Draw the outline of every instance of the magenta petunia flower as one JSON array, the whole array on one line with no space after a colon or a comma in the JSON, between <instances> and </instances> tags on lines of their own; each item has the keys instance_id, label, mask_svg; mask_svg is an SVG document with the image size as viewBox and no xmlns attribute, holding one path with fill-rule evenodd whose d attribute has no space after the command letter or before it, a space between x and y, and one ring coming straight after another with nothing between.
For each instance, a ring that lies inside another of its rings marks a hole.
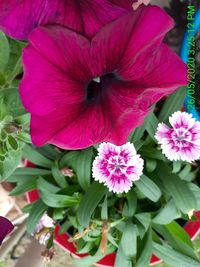
<instances>
[{"instance_id":1,"label":"magenta petunia flower","mask_svg":"<svg viewBox=\"0 0 200 267\"><path fill-rule=\"evenodd\" d=\"M126 143L129 135L132 130L142 124L152 105L163 97L172 93L180 86L187 83L186 78L186 67L179 57L162 42L164 36L173 25L172 19L159 7L151 6L144 6L125 15L105 26L90 40L68 29L58 26L52 26L40 27L33 31L29 38L30 44L23 52L24 76L20 86L20 93L22 101L27 111L31 113L31 134L33 143L38 146L50 143L65 149L82 149L101 142L109 142L119 145Z\"/></svg>"},{"instance_id":2,"label":"magenta petunia flower","mask_svg":"<svg viewBox=\"0 0 200 267\"><path fill-rule=\"evenodd\" d=\"M169 160L174 161L180 160L190 162L196 160L200 158L200 123L193 118L191 114L185 112L177 111L168 119L173 128L169 128L165 123L159 123L155 137L158 141L161 146L163 152Z\"/></svg>"},{"instance_id":3,"label":"magenta petunia flower","mask_svg":"<svg viewBox=\"0 0 200 267\"><path fill-rule=\"evenodd\" d=\"M144 161L139 157L141 156L137 154L133 144L127 143L121 146L116 146L110 143L101 143L98 150L98 155L95 159L93 163L93 169L92 167L93 176L95 180L105 184L108 187L109 191L116 193L128 192L132 186L134 181L138 180L142 174Z\"/></svg>"},{"instance_id":4,"label":"magenta petunia flower","mask_svg":"<svg viewBox=\"0 0 200 267\"><path fill-rule=\"evenodd\" d=\"M0 246L6 236L12 231L14 227L13 225L7 218L0 216Z\"/></svg>"},{"instance_id":5,"label":"magenta petunia flower","mask_svg":"<svg viewBox=\"0 0 200 267\"><path fill-rule=\"evenodd\" d=\"M131 9L131 6L134 0L0 0L0 28L10 36L17 39L26 40L29 34L32 30L40 25L51 24L58 24L69 28L83 34L88 37L92 37L102 26L114 20Z\"/></svg>"}]
</instances>

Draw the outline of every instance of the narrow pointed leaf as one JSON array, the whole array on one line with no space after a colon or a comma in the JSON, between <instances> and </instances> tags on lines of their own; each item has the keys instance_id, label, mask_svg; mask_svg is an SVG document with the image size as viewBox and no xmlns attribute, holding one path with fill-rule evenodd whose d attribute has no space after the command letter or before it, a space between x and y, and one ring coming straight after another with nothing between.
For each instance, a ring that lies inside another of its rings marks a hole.
<instances>
[{"instance_id":1,"label":"narrow pointed leaf","mask_svg":"<svg viewBox=\"0 0 200 267\"><path fill-rule=\"evenodd\" d=\"M124 229L121 241L121 245L124 255L128 257L134 257L136 255L137 249L137 229L135 225L131 222L129 220L126 224L125 229Z\"/></svg>"},{"instance_id":2,"label":"narrow pointed leaf","mask_svg":"<svg viewBox=\"0 0 200 267\"><path fill-rule=\"evenodd\" d=\"M140 180L136 181L135 184L138 189L148 198L154 202L158 201L161 195L161 192L159 188L153 181L143 174Z\"/></svg>"},{"instance_id":3,"label":"narrow pointed leaf","mask_svg":"<svg viewBox=\"0 0 200 267\"><path fill-rule=\"evenodd\" d=\"M152 234L151 229L150 229L147 234L147 238L143 249L138 259L137 260L135 267L149 267L149 263L152 255Z\"/></svg>"},{"instance_id":4,"label":"narrow pointed leaf","mask_svg":"<svg viewBox=\"0 0 200 267\"><path fill-rule=\"evenodd\" d=\"M81 201L77 214L80 225L84 227L88 227L92 215L95 209L99 203L101 201L107 190L105 186L97 182L94 182L89 188L86 192L82 200Z\"/></svg>"},{"instance_id":5,"label":"narrow pointed leaf","mask_svg":"<svg viewBox=\"0 0 200 267\"><path fill-rule=\"evenodd\" d=\"M185 255L172 249L170 246L157 244L158 243L153 242L153 252L156 256L160 258L168 264L178 267L198 267L200 266L200 262L197 260L192 259L192 258Z\"/></svg>"}]
</instances>

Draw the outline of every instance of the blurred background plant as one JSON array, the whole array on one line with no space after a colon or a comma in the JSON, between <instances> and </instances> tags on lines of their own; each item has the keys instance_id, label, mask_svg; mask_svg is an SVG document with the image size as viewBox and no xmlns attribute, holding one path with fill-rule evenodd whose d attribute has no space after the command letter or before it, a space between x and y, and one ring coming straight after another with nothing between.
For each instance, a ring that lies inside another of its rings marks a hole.
<instances>
[{"instance_id":1,"label":"blurred background plant","mask_svg":"<svg viewBox=\"0 0 200 267\"><path fill-rule=\"evenodd\" d=\"M25 45L24 43L7 38L4 33L0 32L0 180L6 179L16 168L20 164L22 157L22 148L26 142L30 143L29 128L29 115L25 111L21 103L18 92L18 85L20 78L22 74L21 57L22 50Z\"/></svg>"}]
</instances>

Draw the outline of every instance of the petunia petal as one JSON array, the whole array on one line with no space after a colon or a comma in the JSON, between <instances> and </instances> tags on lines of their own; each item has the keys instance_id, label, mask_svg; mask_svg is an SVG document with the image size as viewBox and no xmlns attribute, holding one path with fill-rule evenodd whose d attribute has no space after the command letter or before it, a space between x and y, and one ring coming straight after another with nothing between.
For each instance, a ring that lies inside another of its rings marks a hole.
<instances>
[{"instance_id":1,"label":"petunia petal","mask_svg":"<svg viewBox=\"0 0 200 267\"><path fill-rule=\"evenodd\" d=\"M173 21L161 8L153 6L146 7L142 6L138 10L130 12L126 14L115 21L104 27L99 31L92 41L92 45L94 52L95 61L101 62L101 66L105 66L105 64L109 64L109 66L106 66L106 70L110 71L110 66L116 66L116 62L120 68L116 68L118 74L125 75L125 70L127 71L126 67L131 69L137 58L139 54L144 54L146 57L146 53L142 53L149 47L155 48L155 43L156 39L160 44L164 36L173 26ZM137 73L134 68L135 77L130 77L126 80L129 80L141 77L142 73L137 71ZM155 16L159 19L155 21ZM122 27L122 25L126 25L126 27ZM145 60L148 61L149 57ZM127 79L124 76L123 79ZM128 72L129 76L131 74Z\"/></svg>"},{"instance_id":2,"label":"petunia petal","mask_svg":"<svg viewBox=\"0 0 200 267\"><path fill-rule=\"evenodd\" d=\"M84 1L77 0L80 2L80 6L82 19L84 26L84 35L91 38L92 37L105 25L112 21L116 20L118 18L122 15L127 13L128 12L132 9L130 0L119 0L121 1L113 0L82 0Z\"/></svg>"},{"instance_id":3,"label":"petunia petal","mask_svg":"<svg viewBox=\"0 0 200 267\"><path fill-rule=\"evenodd\" d=\"M90 55L89 48L89 43L87 39L67 29L57 26L50 26L46 27L40 27L34 31L30 36L30 44L24 51L23 60L25 67L25 72L24 77L20 85L20 93L22 101L28 111L32 113L31 126L31 134L34 145L42 145L48 142L66 149L75 149L84 148L103 141L109 141L114 143L120 145L126 142L131 129L141 124L148 111L138 111L137 98L142 89L135 91L129 89L129 84L122 85L121 83L112 86L112 90L108 88L107 92L101 98L100 105L90 105L86 103L86 80L90 80L93 75L92 70L94 65L90 61L94 58ZM137 112L138 116L133 116ZM127 87L123 90L123 86ZM43 42L40 41L42 37Z\"/></svg>"},{"instance_id":4,"label":"petunia petal","mask_svg":"<svg viewBox=\"0 0 200 267\"><path fill-rule=\"evenodd\" d=\"M78 115L76 119L70 121L70 124L66 123L66 127L56 135L54 137L50 142L64 148L73 149L78 149L88 147L94 144L97 144L101 142L111 142L117 145L121 145L127 141L130 131L142 123L147 112L139 111L136 105L134 108L134 99L127 98L123 98L123 95L117 94L115 89L108 88L108 93L103 95L100 105L86 106L84 111L77 113ZM137 113L137 116L134 115Z\"/></svg>"},{"instance_id":5,"label":"petunia petal","mask_svg":"<svg viewBox=\"0 0 200 267\"><path fill-rule=\"evenodd\" d=\"M162 42L165 35L173 26L173 21L160 7L150 6L146 7L142 6L136 11L125 15L100 30L92 40L93 58L98 64L94 70L96 76L101 72L112 72L115 65L114 72L118 78L124 81L131 82L130 87L134 90L138 90L138 88L143 88L143 92L138 93L138 107L142 110L147 112L150 107L164 96L171 94L180 86L187 84L186 75L186 66L178 56ZM155 16L159 19L155 21ZM126 25L126 27L121 27L121 25Z\"/></svg>"},{"instance_id":6,"label":"petunia petal","mask_svg":"<svg viewBox=\"0 0 200 267\"><path fill-rule=\"evenodd\" d=\"M10 221L4 217L0 216L0 246L2 242L7 235L12 231L14 227Z\"/></svg>"},{"instance_id":7,"label":"petunia petal","mask_svg":"<svg viewBox=\"0 0 200 267\"><path fill-rule=\"evenodd\" d=\"M63 110L68 105L85 101L86 93L84 88L86 82L90 78L91 74L87 65L89 61L89 41L83 37L64 28L58 26L50 27L37 29L30 35L30 45L25 49L23 54L24 72L24 76L20 86L20 93L22 101L26 109L33 114L38 115L45 115L55 111L58 107ZM42 37L43 42L40 42Z\"/></svg>"},{"instance_id":8,"label":"petunia petal","mask_svg":"<svg viewBox=\"0 0 200 267\"><path fill-rule=\"evenodd\" d=\"M71 149L71 143L76 143L76 147L81 145L79 143L79 138L81 139L85 137L82 133L85 131L84 127L80 129L82 132L77 131L73 137L74 131L71 136L71 127L68 125L72 125L76 121L80 114L83 114L84 109L83 105L79 104L72 104L66 103L65 109L61 108L58 108L51 113L43 116L39 116L33 115L31 117L31 128L30 130L33 144L37 146L41 146L47 143L51 143L56 145L62 148ZM55 136L59 135L59 133L65 131L66 129L66 134L63 139L57 138L55 140Z\"/></svg>"},{"instance_id":9,"label":"petunia petal","mask_svg":"<svg viewBox=\"0 0 200 267\"><path fill-rule=\"evenodd\" d=\"M32 30L40 25L49 24L60 24L64 26L68 26L73 25L73 29L77 31L82 31L82 25L80 21L80 13L78 12L77 5L76 1L65 0L33 0L1 0L0 5L0 28L2 29L10 36L17 39L23 40L27 39L29 34Z\"/></svg>"},{"instance_id":10,"label":"petunia petal","mask_svg":"<svg viewBox=\"0 0 200 267\"><path fill-rule=\"evenodd\" d=\"M102 141L109 141L115 139L117 139L118 133L114 132L108 116L107 115L107 109L105 109L101 106L87 106L83 104L79 109L75 107L70 108L70 107L67 108L67 112L68 116L65 120L65 127L61 131L57 132L49 142L58 146L59 147L67 149L80 149L88 147L94 144L100 143ZM35 132L39 137L36 123Z\"/></svg>"},{"instance_id":11,"label":"petunia petal","mask_svg":"<svg viewBox=\"0 0 200 267\"><path fill-rule=\"evenodd\" d=\"M69 28L77 32L84 34L85 36L92 37L101 27L109 22L114 20L131 9L131 0L121 0L117 3L119 1L113 0L62 0L0 0L0 28L10 36L17 39L26 40L33 29L41 25L52 24L58 24Z\"/></svg>"}]
</instances>

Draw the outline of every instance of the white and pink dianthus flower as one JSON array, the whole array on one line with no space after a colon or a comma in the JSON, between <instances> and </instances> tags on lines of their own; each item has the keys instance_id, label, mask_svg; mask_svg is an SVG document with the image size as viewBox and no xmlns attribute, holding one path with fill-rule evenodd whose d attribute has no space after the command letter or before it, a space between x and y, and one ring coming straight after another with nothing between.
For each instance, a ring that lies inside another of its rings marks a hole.
<instances>
[{"instance_id":1,"label":"white and pink dianthus flower","mask_svg":"<svg viewBox=\"0 0 200 267\"><path fill-rule=\"evenodd\" d=\"M143 168L144 162L142 158L136 152L134 145L130 143L125 143L127 144L121 146L117 146L113 144L104 142L100 145L98 150L98 154L94 161L92 170L93 172L93 176L95 180L105 184L108 187L109 191L113 191L115 193L119 193L128 192L132 186L134 181L139 179L143 172Z\"/></svg>"},{"instance_id":2,"label":"white and pink dianthus flower","mask_svg":"<svg viewBox=\"0 0 200 267\"><path fill-rule=\"evenodd\" d=\"M168 127L165 123L159 123L155 137L161 146L162 151L169 160L174 161L180 160L184 161L191 162L200 158L200 122L196 121L196 119L192 117L192 115L186 112L177 111L169 117L169 121L172 127L172 128Z\"/></svg>"}]
</instances>

